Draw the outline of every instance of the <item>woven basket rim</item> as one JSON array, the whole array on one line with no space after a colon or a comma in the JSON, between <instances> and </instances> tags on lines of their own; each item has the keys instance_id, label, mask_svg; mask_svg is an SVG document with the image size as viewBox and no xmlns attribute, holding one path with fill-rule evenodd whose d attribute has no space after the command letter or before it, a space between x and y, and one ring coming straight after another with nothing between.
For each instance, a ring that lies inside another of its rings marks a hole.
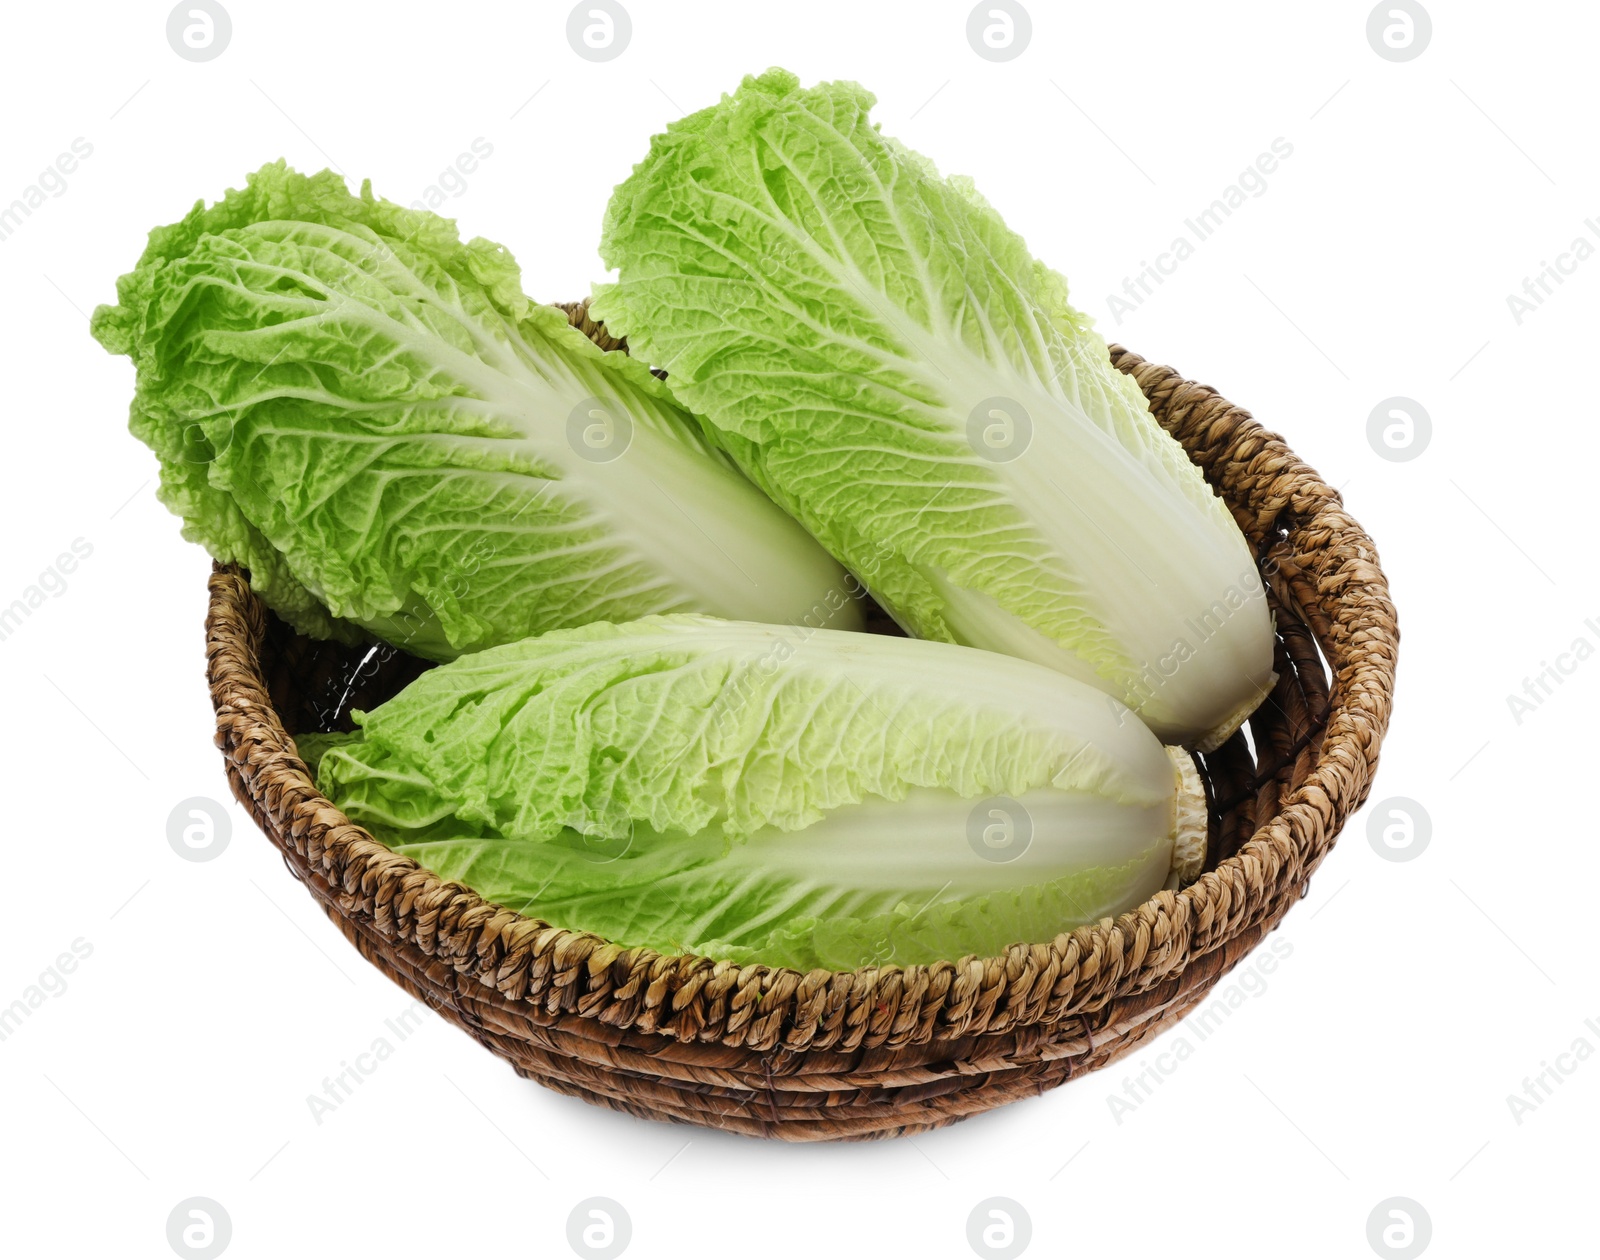
<instances>
[{"instance_id":1,"label":"woven basket rim","mask_svg":"<svg viewBox=\"0 0 1600 1260\"><path fill-rule=\"evenodd\" d=\"M1293 473L1297 491L1273 512L1274 525L1287 516L1289 531L1332 535L1357 564L1338 603L1348 618L1330 617L1360 659L1330 662L1333 687L1320 747L1307 777L1236 852L1183 890L1164 890L1117 918L1075 928L1044 942L1014 944L999 954L927 963L806 972L621 946L583 930L558 927L501 906L391 850L322 796L273 706L259 667L264 611L236 565L214 565L206 623L208 668L220 729L229 714L248 720L251 732L246 778L254 788L271 771L271 792L248 791L233 774L235 793L281 846L292 846L341 891L340 912L426 951L510 1001L593 1018L617 1031L630 1030L753 1050L890 1046L1000 1032L1025 1033L1174 982L1196 962L1245 934L1256 938L1287 911L1347 818L1364 801L1389 714L1399 633L1374 545L1332 490L1275 435L1211 390L1113 344L1112 359L1124 373L1150 372L1164 384L1229 407L1237 424L1229 446L1252 448L1251 465L1270 462ZM600 341L605 333L587 320L584 303L564 307L575 324ZM443 942L468 928L474 947L452 954ZM1247 889L1264 885L1274 892L1252 903ZM1350 581L1362 586L1359 604L1347 600Z\"/></svg>"}]
</instances>

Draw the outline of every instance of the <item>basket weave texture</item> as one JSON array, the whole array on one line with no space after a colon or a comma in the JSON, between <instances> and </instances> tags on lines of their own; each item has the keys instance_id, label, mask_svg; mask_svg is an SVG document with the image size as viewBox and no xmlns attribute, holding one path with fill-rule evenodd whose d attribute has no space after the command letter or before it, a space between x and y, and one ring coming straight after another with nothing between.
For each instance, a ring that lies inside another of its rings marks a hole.
<instances>
[{"instance_id":1,"label":"basket weave texture","mask_svg":"<svg viewBox=\"0 0 1600 1260\"><path fill-rule=\"evenodd\" d=\"M333 921L372 964L530 1078L561 1092L629 1113L793 1140L860 1139L920 1132L1055 1086L1114 1061L1183 1016L1283 917L1368 791L1391 707L1399 632L1374 545L1330 489L1276 437L1214 391L1113 345L1113 363L1139 383L1160 423L1179 440L1230 506L1256 553L1276 620L1278 687L1248 726L1200 762L1212 809L1208 870L1183 891L1164 891L1122 916L985 958L808 974L630 948L514 913L440 878L372 838L319 793L293 743L293 733L348 726L348 710L380 704L426 667L392 648L362 649L299 637L262 605L236 567L216 567L206 621L208 677L231 788ZM578 304L566 308L571 321L608 349L616 345Z\"/></svg>"}]
</instances>

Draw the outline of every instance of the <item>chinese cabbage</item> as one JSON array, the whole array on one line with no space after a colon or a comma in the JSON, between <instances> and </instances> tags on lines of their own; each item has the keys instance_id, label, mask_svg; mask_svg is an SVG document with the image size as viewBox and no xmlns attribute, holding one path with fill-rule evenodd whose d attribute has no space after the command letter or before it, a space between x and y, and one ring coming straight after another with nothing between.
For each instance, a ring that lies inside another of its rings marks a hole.
<instances>
[{"instance_id":1,"label":"chinese cabbage","mask_svg":"<svg viewBox=\"0 0 1600 1260\"><path fill-rule=\"evenodd\" d=\"M1205 839L1204 797L1187 753L1166 749L1126 708L1067 676L1011 657L939 643L674 616L560 631L465 657L424 674L392 700L357 717L358 732L301 740L321 789L353 819L399 852L509 908L628 945L803 969L930 962L1041 939L1131 909L1177 876L1196 874Z\"/></svg>"},{"instance_id":2,"label":"chinese cabbage","mask_svg":"<svg viewBox=\"0 0 1600 1260\"><path fill-rule=\"evenodd\" d=\"M1126 702L1164 739L1211 748L1229 735L1269 691L1274 678L1272 624L1252 554L1237 525L1176 441L1159 427L1134 381L1115 369L1089 319L1069 304L1065 279L1036 260L966 178L940 178L930 162L881 134L867 114L875 98L845 81L802 90L793 75L777 70L746 80L731 98L670 125L610 200L601 251L619 279L596 290L592 311L651 363L666 370L671 389L754 479L864 582L904 627L925 638L972 644L1047 664Z\"/></svg>"}]
</instances>

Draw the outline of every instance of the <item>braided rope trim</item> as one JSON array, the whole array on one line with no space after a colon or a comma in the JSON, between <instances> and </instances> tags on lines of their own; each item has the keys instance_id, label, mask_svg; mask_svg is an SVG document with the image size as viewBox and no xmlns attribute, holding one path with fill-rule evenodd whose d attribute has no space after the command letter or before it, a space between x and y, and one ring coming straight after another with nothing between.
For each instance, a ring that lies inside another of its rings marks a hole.
<instances>
[{"instance_id":1,"label":"braided rope trim","mask_svg":"<svg viewBox=\"0 0 1600 1260\"><path fill-rule=\"evenodd\" d=\"M1088 1016L1117 1001L1119 1023L1130 1009L1182 1009L1217 978L1217 965L1192 966L1231 943L1252 944L1287 911L1368 789L1391 708L1399 631L1372 541L1344 511L1338 496L1277 437L1211 389L1113 346L1113 363L1138 381L1156 413L1234 509L1259 554L1274 546L1274 591L1288 593L1305 615L1335 673L1325 734L1300 783L1236 853L1183 891L1163 891L1121 917L986 957L925 965L808 973L630 948L516 914L391 852L320 795L272 706L259 661L268 615L236 568L220 566L210 579L207 643L208 675L222 749L237 796L345 927L431 959L429 982L586 1036L602 1046L643 1038L753 1053L886 1051L979 1036L1012 1035L1017 1056L1038 1059L1073 1053ZM581 306L568 309L576 325L587 318Z\"/></svg>"}]
</instances>

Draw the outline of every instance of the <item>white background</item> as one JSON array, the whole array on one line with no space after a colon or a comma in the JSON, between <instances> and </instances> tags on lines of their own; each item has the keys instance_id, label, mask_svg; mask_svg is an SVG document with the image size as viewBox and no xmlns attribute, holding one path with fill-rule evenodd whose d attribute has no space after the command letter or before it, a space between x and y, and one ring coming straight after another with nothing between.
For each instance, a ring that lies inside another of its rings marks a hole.
<instances>
[{"instance_id":1,"label":"white background","mask_svg":"<svg viewBox=\"0 0 1600 1260\"><path fill-rule=\"evenodd\" d=\"M629 3L633 39L611 63L580 60L566 40L566 3L339 4L226 0L234 33L221 57L196 65L167 45L165 4L25 5L7 13L0 204L10 202L78 136L94 153L0 248L0 344L6 365L0 606L22 595L76 538L93 552L0 648L7 794L0 1006L22 996L79 937L93 952L0 1046L0 1220L7 1255L168 1257L167 1214L190 1195L217 1200L233 1222L229 1256L432 1254L564 1255L572 1206L603 1194L632 1217L631 1256L968 1256L967 1215L989 1195L1015 1199L1032 1220L1031 1255L1369 1256L1368 1214L1392 1195L1424 1206L1436 1255L1574 1254L1591 1235L1600 1058L1557 1060L1581 1037L1600 1050L1591 714L1600 695L1600 663L1586 662L1519 724L1505 699L1600 617L1592 559L1600 261L1589 260L1519 325L1505 299L1598 218L1594 6L1432 3L1432 44L1406 64L1382 60L1366 41L1367 4L1034 3L1031 45L1005 65L972 52L965 3ZM394 201L413 201L479 136L494 150L446 212L515 251L534 297L572 300L602 274L595 249L605 199L661 126L771 64L870 85L884 129L977 184L1113 338L1218 388L1289 439L1377 539L1403 624L1399 700L1373 797L1273 940L1293 951L1212 1036L1181 1027L1131 1063L931 1135L865 1145L799 1147L636 1121L542 1091L433 1016L319 1125L306 1101L409 1003L343 941L227 794L204 683L201 629L208 560L153 498L154 458L124 431L133 371L90 340L85 320L160 225L281 154L306 171L333 163ZM1107 299L1279 136L1294 148L1266 186L1120 324ZM233 840L215 862L185 862L167 844L168 813L194 795L229 801ZM1374 404L1402 394L1432 416L1432 443L1407 463L1381 459L1366 437ZM1377 801L1410 797L1431 819L1431 843L1414 861L1385 861L1367 839ZM1515 1119L1506 1098L1558 1061L1574 1068L1547 1102ZM1131 1113L1110 1106L1142 1063L1161 1081Z\"/></svg>"}]
</instances>

